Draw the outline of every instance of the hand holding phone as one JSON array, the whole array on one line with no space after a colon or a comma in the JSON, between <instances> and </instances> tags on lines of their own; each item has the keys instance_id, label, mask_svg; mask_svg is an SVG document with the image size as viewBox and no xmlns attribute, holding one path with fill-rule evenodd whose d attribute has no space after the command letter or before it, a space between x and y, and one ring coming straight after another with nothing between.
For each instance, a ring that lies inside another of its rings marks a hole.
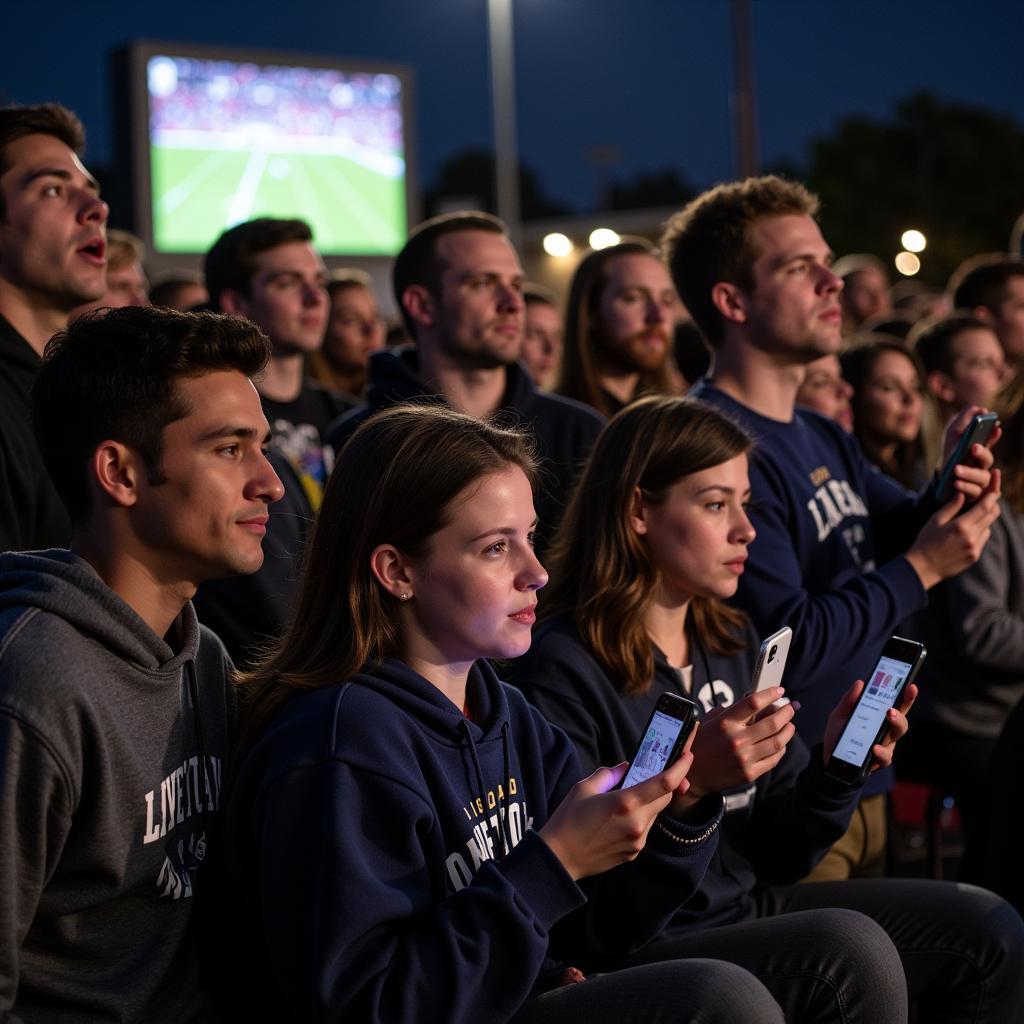
<instances>
[{"instance_id":1,"label":"hand holding phone","mask_svg":"<svg viewBox=\"0 0 1024 1024\"><path fill-rule=\"evenodd\" d=\"M752 678L751 693L757 693L768 688L781 686L793 634L790 627L784 625L780 630L764 639L760 647ZM781 697L773 703L775 707L781 707L790 701L787 697Z\"/></svg>"},{"instance_id":2,"label":"hand holding phone","mask_svg":"<svg viewBox=\"0 0 1024 1024\"><path fill-rule=\"evenodd\" d=\"M936 489L936 498L943 505L952 500L956 493L956 479L955 470L957 466L969 464L972 449L975 444L986 444L999 425L998 415L991 412L975 414L962 433L954 450L941 470Z\"/></svg>"},{"instance_id":3,"label":"hand holding phone","mask_svg":"<svg viewBox=\"0 0 1024 1024\"><path fill-rule=\"evenodd\" d=\"M882 744L891 752L891 747L898 735L890 738L890 728L895 718L899 723L899 736L905 729L905 721L899 721L913 702L916 692L913 683L926 656L926 650L922 644L894 636L886 644L871 675L853 704L855 688L851 688L829 720L825 746L825 752L848 709L849 717L830 753L826 753L826 771L835 778L852 786L862 785L875 763L875 745ZM890 716L889 711L898 705L898 716ZM887 760L884 754L880 764Z\"/></svg>"},{"instance_id":4,"label":"hand holding phone","mask_svg":"<svg viewBox=\"0 0 1024 1024\"><path fill-rule=\"evenodd\" d=\"M753 782L772 769L781 761L795 732L792 721L798 705L787 703L779 707L774 706L781 694L780 688L772 687L748 695L730 706L716 708L704 716L693 745L694 763L689 775L691 797L700 797L707 793L724 791Z\"/></svg>"},{"instance_id":5,"label":"hand holding phone","mask_svg":"<svg viewBox=\"0 0 1024 1024\"><path fill-rule=\"evenodd\" d=\"M696 723L699 709L695 702L667 691L661 694L642 734L638 748L621 783L621 789L630 788L660 772L679 757Z\"/></svg>"}]
</instances>

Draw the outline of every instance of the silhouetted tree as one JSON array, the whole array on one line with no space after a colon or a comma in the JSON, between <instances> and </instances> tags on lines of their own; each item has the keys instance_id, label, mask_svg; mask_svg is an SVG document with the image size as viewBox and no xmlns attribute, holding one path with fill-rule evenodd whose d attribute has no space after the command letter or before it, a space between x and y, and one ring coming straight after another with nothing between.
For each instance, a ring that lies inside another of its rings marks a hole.
<instances>
[{"instance_id":1,"label":"silhouetted tree","mask_svg":"<svg viewBox=\"0 0 1024 1024\"><path fill-rule=\"evenodd\" d=\"M923 230L929 242L922 259L921 279L940 286L959 262L977 252L1006 249L1011 228L1024 206L1024 129L1010 117L944 100L922 92L896 104L894 117L884 122L855 116L842 121L833 136L815 139L806 181L821 196L823 232L836 253L868 250L889 261L900 248L900 233L911 226Z\"/></svg>"},{"instance_id":2,"label":"silhouetted tree","mask_svg":"<svg viewBox=\"0 0 1024 1024\"><path fill-rule=\"evenodd\" d=\"M665 168L656 172L642 172L627 182L613 182L609 189L609 208L613 210L621 210L676 206L681 207L696 195L698 190L674 169Z\"/></svg>"}]
</instances>

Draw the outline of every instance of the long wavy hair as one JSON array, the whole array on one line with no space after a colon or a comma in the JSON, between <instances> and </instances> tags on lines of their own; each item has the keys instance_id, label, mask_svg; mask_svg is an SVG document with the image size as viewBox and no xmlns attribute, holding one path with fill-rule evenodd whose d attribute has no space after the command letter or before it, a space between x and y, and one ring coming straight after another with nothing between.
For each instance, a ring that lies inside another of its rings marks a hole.
<instances>
[{"instance_id":1,"label":"long wavy hair","mask_svg":"<svg viewBox=\"0 0 1024 1024\"><path fill-rule=\"evenodd\" d=\"M606 672L625 694L643 693L652 683L655 661L644 619L659 582L659 568L653 563L644 539L636 534L629 521L637 488L651 506L665 502L669 488L684 477L718 465L751 450L752 441L738 425L707 404L693 399L651 396L636 402L611 420L596 443L553 542L549 557L550 586L541 595L543 616L571 615L582 637ZM714 654L731 654L744 647L738 636L744 615L716 598L693 596L687 618L687 633Z\"/></svg>"},{"instance_id":2,"label":"long wavy hair","mask_svg":"<svg viewBox=\"0 0 1024 1024\"><path fill-rule=\"evenodd\" d=\"M450 521L452 501L481 477L517 465L535 486L536 467L531 440L519 432L489 424L438 405L401 405L380 412L359 427L343 448L326 487L323 502L307 550L293 616L280 640L257 666L241 676L243 743L254 743L286 701L297 692L340 683L367 666L398 655L400 649L399 602L380 586L371 570L371 554L380 544L391 544L413 559L427 553L432 536Z\"/></svg>"},{"instance_id":3,"label":"long wavy hair","mask_svg":"<svg viewBox=\"0 0 1024 1024\"><path fill-rule=\"evenodd\" d=\"M602 292L608 282L608 267L615 259L630 255L646 255L657 259L657 250L645 239L628 237L614 246L592 251L577 266L571 283L565 318L563 355L559 381L555 390L560 394L588 404L604 415L609 417L614 411L601 387L595 357L596 336L601 327L598 306ZM651 392L666 393L671 389L667 358L661 367L641 373L637 393Z\"/></svg>"}]
</instances>

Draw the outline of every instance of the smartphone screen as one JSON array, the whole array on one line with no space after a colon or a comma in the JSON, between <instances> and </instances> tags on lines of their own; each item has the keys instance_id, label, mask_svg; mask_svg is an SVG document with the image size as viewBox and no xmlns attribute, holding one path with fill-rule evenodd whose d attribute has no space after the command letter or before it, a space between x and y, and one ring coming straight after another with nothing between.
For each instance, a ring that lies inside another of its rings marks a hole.
<instances>
[{"instance_id":1,"label":"smartphone screen","mask_svg":"<svg viewBox=\"0 0 1024 1024\"><path fill-rule=\"evenodd\" d=\"M885 720L886 713L895 703L913 667L912 663L883 655L879 660L873 674L831 756L856 767L860 768L870 756L872 747Z\"/></svg>"},{"instance_id":2,"label":"smartphone screen","mask_svg":"<svg viewBox=\"0 0 1024 1024\"><path fill-rule=\"evenodd\" d=\"M649 721L646 732L626 776L621 784L622 789L633 786L657 774L665 768L687 721L656 710Z\"/></svg>"}]
</instances>

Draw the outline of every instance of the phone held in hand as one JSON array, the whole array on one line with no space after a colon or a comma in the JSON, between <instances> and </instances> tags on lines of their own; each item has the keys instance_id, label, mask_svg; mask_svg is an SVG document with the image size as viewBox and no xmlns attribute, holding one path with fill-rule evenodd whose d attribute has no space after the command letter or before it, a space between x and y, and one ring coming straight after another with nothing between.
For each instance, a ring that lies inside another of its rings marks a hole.
<instances>
[{"instance_id":1,"label":"phone held in hand","mask_svg":"<svg viewBox=\"0 0 1024 1024\"><path fill-rule=\"evenodd\" d=\"M693 701L666 691L660 696L643 732L639 745L620 788L629 788L659 773L678 758L697 720L698 707Z\"/></svg>"},{"instance_id":2,"label":"phone held in hand","mask_svg":"<svg viewBox=\"0 0 1024 1024\"><path fill-rule=\"evenodd\" d=\"M780 630L764 639L760 647L752 678L751 692L755 693L768 688L781 686L793 633L790 627L784 626ZM790 702L788 697L781 697L770 706L781 707Z\"/></svg>"},{"instance_id":3,"label":"phone held in hand","mask_svg":"<svg viewBox=\"0 0 1024 1024\"><path fill-rule=\"evenodd\" d=\"M926 656L926 648L917 642L893 636L886 643L875 667L829 759L826 769L831 776L851 785L861 785L870 773L873 746L883 741L888 731L886 714L896 703L905 686L914 681Z\"/></svg>"},{"instance_id":4,"label":"phone held in hand","mask_svg":"<svg viewBox=\"0 0 1024 1024\"><path fill-rule=\"evenodd\" d=\"M954 451L942 469L936 489L937 500L942 504L948 503L955 496L955 467L968 461L972 447L975 443L985 444L999 423L998 415L992 412L976 414L963 432Z\"/></svg>"}]
</instances>

